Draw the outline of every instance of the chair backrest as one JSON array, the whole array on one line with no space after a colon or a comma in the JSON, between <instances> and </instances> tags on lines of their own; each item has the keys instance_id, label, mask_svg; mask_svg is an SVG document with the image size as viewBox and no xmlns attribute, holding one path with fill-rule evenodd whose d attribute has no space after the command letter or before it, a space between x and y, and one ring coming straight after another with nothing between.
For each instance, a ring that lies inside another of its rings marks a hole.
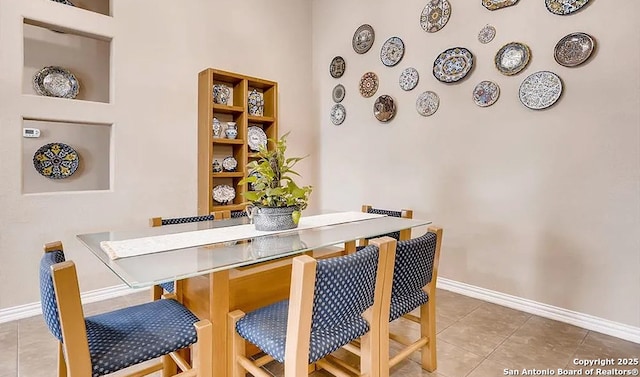
<instances>
[{"instance_id":1,"label":"chair backrest","mask_svg":"<svg viewBox=\"0 0 640 377\"><path fill-rule=\"evenodd\" d=\"M207 215L203 215L186 217L165 218L159 217L155 217L151 218L149 222L150 226L155 227L169 225L174 225L179 224L199 222L216 220L221 219L227 219L232 217L230 211L226 210L227 211L216 211L211 213Z\"/></svg>"},{"instance_id":2,"label":"chair backrest","mask_svg":"<svg viewBox=\"0 0 640 377\"><path fill-rule=\"evenodd\" d=\"M236 218L247 217L248 215L246 211L244 210L234 210L230 212L230 217L232 218Z\"/></svg>"},{"instance_id":3,"label":"chair backrest","mask_svg":"<svg viewBox=\"0 0 640 377\"><path fill-rule=\"evenodd\" d=\"M57 302L51 268L54 265L65 261L65 256L61 247L59 250L46 251L41 258L40 265L40 290L42 311L45 322L51 333L62 343L62 335L59 312L58 311Z\"/></svg>"},{"instance_id":4,"label":"chair backrest","mask_svg":"<svg viewBox=\"0 0 640 377\"><path fill-rule=\"evenodd\" d=\"M362 205L362 212L375 214L386 215L392 217L396 217L407 218L411 219L413 216L413 211L408 209L403 209L399 211L395 210L390 210L384 209L374 208L370 205ZM411 236L410 229L405 231L401 231L393 232L383 235L391 237L399 241L402 240L409 239ZM361 244L368 244L364 240Z\"/></svg>"},{"instance_id":5,"label":"chair backrest","mask_svg":"<svg viewBox=\"0 0 640 377\"><path fill-rule=\"evenodd\" d=\"M396 258L395 262L392 292L392 297L407 295L424 290L424 287L431 282L434 275L434 264L438 248L439 238L437 232L430 231L422 236L412 239L398 242L396 250Z\"/></svg>"}]
</instances>

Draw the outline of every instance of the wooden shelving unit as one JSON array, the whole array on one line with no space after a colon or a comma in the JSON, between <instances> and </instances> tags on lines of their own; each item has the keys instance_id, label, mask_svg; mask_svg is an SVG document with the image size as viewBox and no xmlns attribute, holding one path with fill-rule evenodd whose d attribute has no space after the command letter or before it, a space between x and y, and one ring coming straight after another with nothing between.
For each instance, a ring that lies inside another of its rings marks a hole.
<instances>
[{"instance_id":1,"label":"wooden shelving unit","mask_svg":"<svg viewBox=\"0 0 640 377\"><path fill-rule=\"evenodd\" d=\"M247 142L247 131L250 126L256 126L262 128L269 139L274 139L278 138L277 125L277 116L278 112L277 101L277 82L210 68L199 73L198 82L198 214L207 214L213 211L224 210L240 210L244 209L242 192L247 189L247 185L238 185L239 181L250 173L246 169L247 163L256 157L256 153L249 149ZM212 193L214 186L224 184L234 187L236 194L233 203L225 204L218 203L213 200ZM249 93L254 89L262 93L264 102L264 111L262 116L250 115L247 103ZM228 172L212 173L212 161L217 160L222 164L222 159L227 156L232 156L238 161L238 166L235 172ZM232 92L228 105L214 103L213 96L213 87L216 83L228 86ZM227 122L236 122L238 133L237 139L230 139L224 138L224 131ZM221 122L223 130L222 138L213 138L212 125L214 116ZM269 143L268 147L272 149L273 145Z\"/></svg>"}]
</instances>

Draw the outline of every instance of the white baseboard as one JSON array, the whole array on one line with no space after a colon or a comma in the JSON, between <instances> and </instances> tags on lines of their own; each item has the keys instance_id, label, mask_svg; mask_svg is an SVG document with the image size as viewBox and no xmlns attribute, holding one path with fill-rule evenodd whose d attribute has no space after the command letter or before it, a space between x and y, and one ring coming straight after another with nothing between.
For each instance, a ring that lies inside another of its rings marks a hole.
<instances>
[{"instance_id":1,"label":"white baseboard","mask_svg":"<svg viewBox=\"0 0 640 377\"><path fill-rule=\"evenodd\" d=\"M438 288L515 309L532 314L566 323L640 344L640 328L577 312L518 297L439 277L436 284Z\"/></svg>"},{"instance_id":2,"label":"white baseboard","mask_svg":"<svg viewBox=\"0 0 640 377\"><path fill-rule=\"evenodd\" d=\"M134 289L130 288L125 285L120 285L89 291L81 293L81 299L83 304L95 302L117 297L126 295L140 291L142 289ZM39 315L42 313L40 302L37 302L3 309L0 309L0 323L12 321Z\"/></svg>"}]
</instances>

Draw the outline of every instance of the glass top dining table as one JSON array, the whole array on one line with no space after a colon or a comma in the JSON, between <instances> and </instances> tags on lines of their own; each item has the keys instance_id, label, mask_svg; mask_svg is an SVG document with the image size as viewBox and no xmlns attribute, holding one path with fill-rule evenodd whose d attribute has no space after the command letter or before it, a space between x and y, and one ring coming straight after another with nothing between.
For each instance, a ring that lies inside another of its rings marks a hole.
<instances>
[{"instance_id":1,"label":"glass top dining table","mask_svg":"<svg viewBox=\"0 0 640 377\"><path fill-rule=\"evenodd\" d=\"M431 221L382 216L379 217L347 222L339 224L302 229L296 229L274 234L266 234L248 238L241 238L226 242L113 259L101 247L102 241L118 241L213 229L217 232L228 232L230 228L250 223L247 218L241 218L152 227L136 230L110 231L77 235L78 239L125 283L132 288L142 288L162 283L250 265L274 259L300 254L304 252L340 244L364 238L370 238L402 230L418 228L429 225Z\"/></svg>"}]
</instances>

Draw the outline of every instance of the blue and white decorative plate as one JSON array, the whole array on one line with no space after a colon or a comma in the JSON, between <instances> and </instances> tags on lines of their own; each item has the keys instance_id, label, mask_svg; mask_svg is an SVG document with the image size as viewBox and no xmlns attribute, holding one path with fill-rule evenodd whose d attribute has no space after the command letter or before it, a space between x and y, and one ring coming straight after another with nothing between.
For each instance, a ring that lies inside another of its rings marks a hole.
<instances>
[{"instance_id":1,"label":"blue and white decorative plate","mask_svg":"<svg viewBox=\"0 0 640 377\"><path fill-rule=\"evenodd\" d=\"M547 108L553 105L561 96L563 89L562 81L559 76L552 72L546 71L540 71L532 74L523 81L519 89L519 97L522 104L531 109L537 110Z\"/></svg>"},{"instance_id":2,"label":"blue and white decorative plate","mask_svg":"<svg viewBox=\"0 0 640 377\"><path fill-rule=\"evenodd\" d=\"M33 157L33 165L37 172L45 177L52 179L62 179L67 178L75 173L79 165L79 154L70 146L63 143L50 143L39 148L35 153Z\"/></svg>"},{"instance_id":3,"label":"blue and white decorative plate","mask_svg":"<svg viewBox=\"0 0 640 377\"><path fill-rule=\"evenodd\" d=\"M515 5L518 1L519 0L482 0L482 3L485 8L492 11L498 9Z\"/></svg>"},{"instance_id":4,"label":"blue and white decorative plate","mask_svg":"<svg viewBox=\"0 0 640 377\"><path fill-rule=\"evenodd\" d=\"M236 159L232 156L228 156L223 159L222 164L223 169L228 172L232 172L236 170L238 164Z\"/></svg>"},{"instance_id":5,"label":"blue and white decorative plate","mask_svg":"<svg viewBox=\"0 0 640 377\"><path fill-rule=\"evenodd\" d=\"M449 19L451 14L451 7L448 0L429 0L429 1L422 11L420 18L420 25L426 32L433 33L439 31L445 26Z\"/></svg>"},{"instance_id":6,"label":"blue and white decorative plate","mask_svg":"<svg viewBox=\"0 0 640 377\"><path fill-rule=\"evenodd\" d=\"M487 44L493 40L496 34L496 28L491 25L485 25L480 31L478 35L478 41L483 44Z\"/></svg>"},{"instance_id":7,"label":"blue and white decorative plate","mask_svg":"<svg viewBox=\"0 0 640 377\"><path fill-rule=\"evenodd\" d=\"M528 65L531 54L529 47L523 43L517 42L510 42L505 45L497 52L494 60L496 68L504 75L514 75L520 72Z\"/></svg>"},{"instance_id":8,"label":"blue and white decorative plate","mask_svg":"<svg viewBox=\"0 0 640 377\"><path fill-rule=\"evenodd\" d=\"M397 65L401 60L404 54L405 47L403 42L401 38L397 37L391 37L385 41L381 49L380 56L381 60L384 65L389 67Z\"/></svg>"},{"instance_id":9,"label":"blue and white decorative plate","mask_svg":"<svg viewBox=\"0 0 640 377\"><path fill-rule=\"evenodd\" d=\"M472 98L475 104L481 107L486 107L490 106L496 102L499 98L500 90L499 86L495 83L491 81L481 81L474 89Z\"/></svg>"},{"instance_id":10,"label":"blue and white decorative plate","mask_svg":"<svg viewBox=\"0 0 640 377\"><path fill-rule=\"evenodd\" d=\"M344 59L340 56L335 56L332 60L330 64L330 75L334 78L340 78L344 73L346 69L346 63Z\"/></svg>"},{"instance_id":11,"label":"blue and white decorative plate","mask_svg":"<svg viewBox=\"0 0 640 377\"><path fill-rule=\"evenodd\" d=\"M223 205L228 204L232 202L236 195L235 189L231 186L227 185L217 185L212 189L212 194L213 200Z\"/></svg>"},{"instance_id":12,"label":"blue and white decorative plate","mask_svg":"<svg viewBox=\"0 0 640 377\"><path fill-rule=\"evenodd\" d=\"M578 11L588 4L589 0L545 0L545 4L549 12L558 15L568 15Z\"/></svg>"},{"instance_id":13,"label":"blue and white decorative plate","mask_svg":"<svg viewBox=\"0 0 640 377\"><path fill-rule=\"evenodd\" d=\"M439 96L434 92L430 91L426 91L419 95L416 101L416 109L419 114L423 116L429 116L433 114L438 110L439 104Z\"/></svg>"},{"instance_id":14,"label":"blue and white decorative plate","mask_svg":"<svg viewBox=\"0 0 640 377\"><path fill-rule=\"evenodd\" d=\"M263 129L259 127L255 126L249 126L247 134L247 141L249 148L253 151L259 151L261 147L266 147L267 143L267 137Z\"/></svg>"},{"instance_id":15,"label":"blue and white decorative plate","mask_svg":"<svg viewBox=\"0 0 640 377\"><path fill-rule=\"evenodd\" d=\"M466 77L473 67L473 54L468 49L460 47L454 47L446 50L439 55L434 62L433 69L433 74L435 78L442 82L449 83L456 82Z\"/></svg>"},{"instance_id":16,"label":"blue and white decorative plate","mask_svg":"<svg viewBox=\"0 0 640 377\"><path fill-rule=\"evenodd\" d=\"M346 110L344 106L343 105L338 103L333 106L331 110L330 117L331 120L334 125L339 125L343 123L346 117Z\"/></svg>"},{"instance_id":17,"label":"blue and white decorative plate","mask_svg":"<svg viewBox=\"0 0 640 377\"><path fill-rule=\"evenodd\" d=\"M68 70L64 68L56 66L49 66L43 68L36 73L33 78L33 85L35 90L38 95L62 98L74 99L78 94L80 85L76 77Z\"/></svg>"},{"instance_id":18,"label":"blue and white decorative plate","mask_svg":"<svg viewBox=\"0 0 640 377\"><path fill-rule=\"evenodd\" d=\"M261 93L254 89L249 93L248 98L248 109L249 115L256 116L263 116L264 110L264 102L262 93Z\"/></svg>"},{"instance_id":19,"label":"blue and white decorative plate","mask_svg":"<svg viewBox=\"0 0 640 377\"><path fill-rule=\"evenodd\" d=\"M258 171L252 170L249 174L248 176L251 177L255 177L258 179L262 177L262 176ZM254 183L249 183L249 190L253 191L255 188L253 184Z\"/></svg>"},{"instance_id":20,"label":"blue and white decorative plate","mask_svg":"<svg viewBox=\"0 0 640 377\"><path fill-rule=\"evenodd\" d=\"M413 67L409 67L404 70L401 74L399 80L399 84L402 89L406 91L409 91L413 89L417 86L419 79L419 74L417 70Z\"/></svg>"}]
</instances>

